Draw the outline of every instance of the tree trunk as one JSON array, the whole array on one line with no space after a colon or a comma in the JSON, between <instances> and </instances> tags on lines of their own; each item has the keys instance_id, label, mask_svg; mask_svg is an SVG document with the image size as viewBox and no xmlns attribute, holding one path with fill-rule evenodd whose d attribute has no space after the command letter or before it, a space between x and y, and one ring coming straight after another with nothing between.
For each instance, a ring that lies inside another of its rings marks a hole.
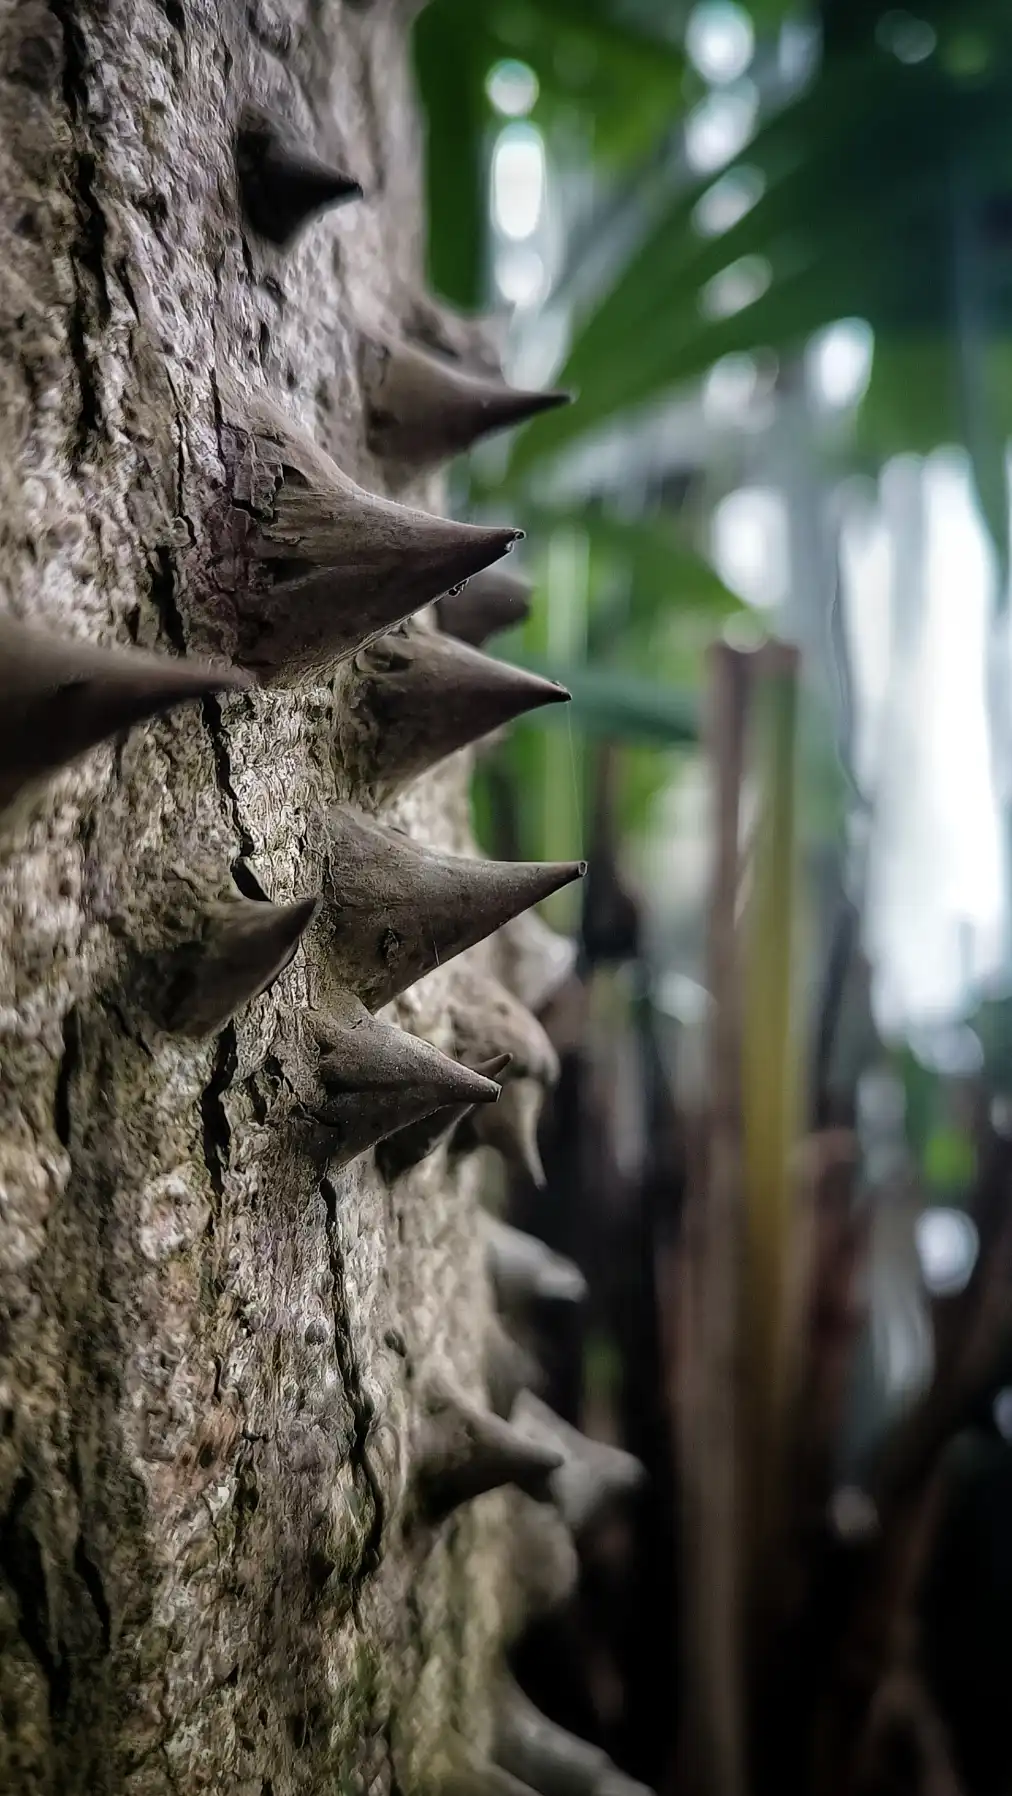
<instances>
[{"instance_id":1,"label":"tree trunk","mask_svg":"<svg viewBox=\"0 0 1012 1796\"><path fill-rule=\"evenodd\" d=\"M329 1176L282 1125L294 1088L292 1023L325 992L322 938L313 932L278 981L205 1042L167 1034L152 1020L162 955L231 884L281 903L321 889L329 805L356 794L331 751L343 675L206 699L99 747L59 775L0 857L0 1790L27 1795L227 1796L421 1788L458 1731L481 1747L500 1620L503 1498L491 1494L439 1528L409 1527L408 1490L424 1380L446 1374L477 1398L489 1298L475 1222L475 1163L438 1154L389 1185L368 1156ZM222 371L281 406L364 488L391 493L388 470L367 452L358 364L358 320L400 321L421 277L420 137L410 92L403 10L394 0L21 0L0 18L3 608L38 627L111 645L229 657L229 633L206 604L218 511L230 476L219 400ZM243 228L232 143L242 106L267 106L364 187L366 200L320 217L285 251ZM383 812L427 845L466 853L465 767L459 755ZM445 1048L452 965L398 1002L399 1021ZM398 486L397 498L438 510L439 484Z\"/></svg>"}]
</instances>

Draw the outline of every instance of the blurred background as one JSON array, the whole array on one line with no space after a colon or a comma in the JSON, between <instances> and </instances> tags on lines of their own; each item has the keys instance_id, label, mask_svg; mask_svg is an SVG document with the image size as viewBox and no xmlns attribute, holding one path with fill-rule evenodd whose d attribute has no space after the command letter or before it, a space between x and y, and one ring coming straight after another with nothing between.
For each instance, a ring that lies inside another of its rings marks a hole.
<instances>
[{"instance_id":1,"label":"blurred background","mask_svg":"<svg viewBox=\"0 0 1012 1796\"><path fill-rule=\"evenodd\" d=\"M911 12L870 1L432 0L415 25L416 71L427 118L431 286L457 309L491 316L512 382L570 387L579 399L455 467L454 512L524 525L522 570L536 587L530 618L491 650L564 681L574 700L519 725L481 760L474 787L476 830L490 853L554 859L587 852L590 876L547 906L545 920L580 943L578 964L543 1013L563 1066L539 1129L546 1185L518 1173L501 1195L510 1220L576 1260L590 1284L587 1306L545 1306L533 1325L554 1409L643 1459L650 1484L584 1542L579 1594L518 1644L517 1672L543 1708L657 1790L965 1790L987 1796L1012 1789L1012 1745L1003 1704L1012 1671L1012 1336L1008 1335L1012 1149L1012 688L1008 445L1012 424L1012 10L1005 0L927 0Z\"/></svg>"}]
</instances>

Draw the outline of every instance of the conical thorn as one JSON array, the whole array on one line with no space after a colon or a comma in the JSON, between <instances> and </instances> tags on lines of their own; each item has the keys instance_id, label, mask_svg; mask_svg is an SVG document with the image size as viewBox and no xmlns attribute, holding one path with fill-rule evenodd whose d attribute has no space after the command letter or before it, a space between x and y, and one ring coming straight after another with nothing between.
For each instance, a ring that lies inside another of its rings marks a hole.
<instances>
[{"instance_id":1,"label":"conical thorn","mask_svg":"<svg viewBox=\"0 0 1012 1796\"><path fill-rule=\"evenodd\" d=\"M495 1712L494 1757L502 1767L543 1796L596 1796L599 1780L610 1770L610 1761L602 1750L580 1739L544 1716L521 1691L512 1678L503 1677Z\"/></svg>"},{"instance_id":2,"label":"conical thorn","mask_svg":"<svg viewBox=\"0 0 1012 1796\"><path fill-rule=\"evenodd\" d=\"M423 606L502 557L524 533L516 529L471 525L436 517L370 493L358 486L264 395L243 395L233 380L219 370L218 385L224 419L237 436L230 455L234 506L230 521L250 570L245 582L236 574L237 659L267 680L302 678L325 673Z\"/></svg>"},{"instance_id":3,"label":"conical thorn","mask_svg":"<svg viewBox=\"0 0 1012 1796\"><path fill-rule=\"evenodd\" d=\"M568 701L570 694L558 683L494 659L461 642L416 622L406 624L362 649L351 664L338 717L338 746L348 774L377 793L388 795L455 752L540 706Z\"/></svg>"},{"instance_id":4,"label":"conical thorn","mask_svg":"<svg viewBox=\"0 0 1012 1796\"><path fill-rule=\"evenodd\" d=\"M503 376L503 357L508 326L503 314L470 315L460 312L441 300L437 302L430 294L416 289L402 293L397 309L403 321L404 336L425 349L499 381Z\"/></svg>"},{"instance_id":5,"label":"conical thorn","mask_svg":"<svg viewBox=\"0 0 1012 1796\"><path fill-rule=\"evenodd\" d=\"M426 1394L425 1412L414 1473L414 1486L418 1511L429 1521L439 1521L463 1504L491 1490L512 1484L539 1501L551 1500L550 1478L563 1462L559 1451L525 1439L508 1422L483 1410L441 1380L431 1383Z\"/></svg>"},{"instance_id":6,"label":"conical thorn","mask_svg":"<svg viewBox=\"0 0 1012 1796\"><path fill-rule=\"evenodd\" d=\"M400 463L427 467L465 451L486 436L524 422L540 413L570 402L568 392L522 392L402 340L364 338L360 362L367 409L367 436L372 453Z\"/></svg>"},{"instance_id":7,"label":"conical thorn","mask_svg":"<svg viewBox=\"0 0 1012 1796\"><path fill-rule=\"evenodd\" d=\"M415 1123L398 1130L377 1147L377 1164L383 1177L390 1183L426 1159L474 1107L471 1103L450 1105L439 1109ZM488 1080L499 1082L510 1061L509 1054L500 1054L476 1065L472 1070Z\"/></svg>"},{"instance_id":8,"label":"conical thorn","mask_svg":"<svg viewBox=\"0 0 1012 1796\"><path fill-rule=\"evenodd\" d=\"M437 1773L428 1780L437 1796L535 1796L528 1788L500 1767L480 1757L468 1742L446 1730L444 1734L443 1762Z\"/></svg>"},{"instance_id":9,"label":"conical thorn","mask_svg":"<svg viewBox=\"0 0 1012 1796\"><path fill-rule=\"evenodd\" d=\"M558 1056L543 1027L525 1006L498 980L482 973L468 961L460 964L446 1001L455 1051L469 1063L486 1058L496 1051L510 1054L509 1079L533 1079L546 1089L556 1084L560 1069Z\"/></svg>"},{"instance_id":10,"label":"conical thorn","mask_svg":"<svg viewBox=\"0 0 1012 1796\"><path fill-rule=\"evenodd\" d=\"M505 1591L504 1633L508 1642L523 1634L532 1621L556 1611L570 1600L578 1587L580 1570L578 1553L571 1533L554 1505L535 1504L519 1497L511 1503L511 1556L515 1573Z\"/></svg>"},{"instance_id":11,"label":"conical thorn","mask_svg":"<svg viewBox=\"0 0 1012 1796\"><path fill-rule=\"evenodd\" d=\"M614 1445L588 1437L559 1417L534 1394L524 1391L516 1406L515 1425L546 1449L556 1449L563 1457L563 1463L552 1478L552 1497L574 1536L580 1535L614 1505L640 1488L645 1480L644 1466L633 1455Z\"/></svg>"},{"instance_id":12,"label":"conical thorn","mask_svg":"<svg viewBox=\"0 0 1012 1796\"><path fill-rule=\"evenodd\" d=\"M547 1179L538 1144L538 1127L545 1097L545 1087L541 1082L528 1078L514 1080L504 1089L499 1126L491 1128L484 1125L484 1119L474 1118L474 1135L477 1142L497 1150L511 1167L528 1178L538 1190L546 1189Z\"/></svg>"},{"instance_id":13,"label":"conical thorn","mask_svg":"<svg viewBox=\"0 0 1012 1796\"><path fill-rule=\"evenodd\" d=\"M370 1009L379 1008L429 972L485 938L509 919L583 875L586 863L526 864L441 856L343 805L331 812L324 884L324 925L334 978L354 991ZM509 1045L496 1042L495 1052Z\"/></svg>"},{"instance_id":14,"label":"conical thorn","mask_svg":"<svg viewBox=\"0 0 1012 1796\"><path fill-rule=\"evenodd\" d=\"M594 1796L655 1796L654 1791L649 1787L627 1776L613 1765L610 1764L596 1785Z\"/></svg>"},{"instance_id":15,"label":"conical thorn","mask_svg":"<svg viewBox=\"0 0 1012 1796\"><path fill-rule=\"evenodd\" d=\"M437 603L437 619L443 631L475 647L481 647L494 635L523 624L531 613L533 588L531 582L503 567L492 567L474 576L458 591L445 594Z\"/></svg>"},{"instance_id":16,"label":"conical thorn","mask_svg":"<svg viewBox=\"0 0 1012 1796\"><path fill-rule=\"evenodd\" d=\"M492 1104L499 1098L499 1085L440 1053L435 1047L399 1028L372 1016L352 993L333 993L326 1014L317 1013L306 1020L318 1044L317 1093L304 1107L320 1128L319 1141L332 1168L344 1165L391 1134L448 1105Z\"/></svg>"},{"instance_id":17,"label":"conical thorn","mask_svg":"<svg viewBox=\"0 0 1012 1796\"><path fill-rule=\"evenodd\" d=\"M535 1357L506 1330L494 1314L489 1320L485 1343L485 1375L490 1404L496 1415L508 1420L521 1393L526 1390L538 1391L542 1382L541 1372Z\"/></svg>"},{"instance_id":18,"label":"conical thorn","mask_svg":"<svg viewBox=\"0 0 1012 1796\"><path fill-rule=\"evenodd\" d=\"M173 951L168 968L164 1022L170 1032L197 1038L219 1031L235 1012L268 988L290 962L320 903L314 896L281 906L236 896L206 907L201 932L194 940Z\"/></svg>"},{"instance_id":19,"label":"conical thorn","mask_svg":"<svg viewBox=\"0 0 1012 1796\"><path fill-rule=\"evenodd\" d=\"M173 657L107 648L76 639L63 639L25 625L10 617L0 617L0 812L34 792L56 772L102 742L177 705L248 686L248 677L239 671Z\"/></svg>"},{"instance_id":20,"label":"conical thorn","mask_svg":"<svg viewBox=\"0 0 1012 1796\"><path fill-rule=\"evenodd\" d=\"M476 1140L500 1150L509 1163L528 1174L540 1189L546 1181L538 1150L537 1128L545 1091L558 1080L559 1057L538 1021L501 983L464 964L447 999L456 1050L469 1062L484 1055L495 1045L511 1054L509 1078L503 1094L501 1127L491 1130L484 1128L476 1115L465 1124L461 1146Z\"/></svg>"},{"instance_id":21,"label":"conical thorn","mask_svg":"<svg viewBox=\"0 0 1012 1796\"><path fill-rule=\"evenodd\" d=\"M534 1303L551 1301L582 1302L587 1294L586 1280L574 1262L550 1249L538 1239L490 1216L483 1216L482 1223L489 1273L500 1308L509 1311L522 1310Z\"/></svg>"},{"instance_id":22,"label":"conical thorn","mask_svg":"<svg viewBox=\"0 0 1012 1796\"><path fill-rule=\"evenodd\" d=\"M292 134L258 107L248 106L243 110L235 140L235 160L244 215L249 227L278 248L287 248L313 218L326 209L364 197L360 184L344 172L327 165L294 140Z\"/></svg>"},{"instance_id":23,"label":"conical thorn","mask_svg":"<svg viewBox=\"0 0 1012 1796\"><path fill-rule=\"evenodd\" d=\"M579 951L577 942L549 927L536 912L530 911L516 918L499 932L495 940L500 973L503 982L532 1013L538 1016L573 976L577 968Z\"/></svg>"}]
</instances>

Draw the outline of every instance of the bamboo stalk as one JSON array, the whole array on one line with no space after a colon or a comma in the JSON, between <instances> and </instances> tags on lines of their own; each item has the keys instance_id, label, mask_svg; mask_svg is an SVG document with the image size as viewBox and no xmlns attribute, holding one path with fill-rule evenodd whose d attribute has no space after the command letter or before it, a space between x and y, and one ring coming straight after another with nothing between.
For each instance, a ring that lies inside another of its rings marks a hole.
<instances>
[{"instance_id":1,"label":"bamboo stalk","mask_svg":"<svg viewBox=\"0 0 1012 1796\"><path fill-rule=\"evenodd\" d=\"M736 917L740 880L739 844L750 658L722 643L712 650L709 739L714 786L715 856L708 953L710 994L708 1103L700 1157L686 1203L682 1263L677 1444L684 1510L685 1709L679 1789L695 1796L742 1796L745 1788L741 1660L740 1495L737 1452L739 1365L741 1118L740 1086L741 1034Z\"/></svg>"},{"instance_id":2,"label":"bamboo stalk","mask_svg":"<svg viewBox=\"0 0 1012 1796\"><path fill-rule=\"evenodd\" d=\"M744 1210L745 1272L741 1311L742 1335L749 1348L743 1365L747 1377L746 1432L741 1445L747 1470L750 1594L755 1597L783 1519L787 1410L794 1374L799 1316L791 1269L797 1245L796 1185L788 1165L798 1129L798 1042L794 1025L792 959L796 951L795 854L795 773L798 653L785 645L767 643L756 654L753 749L759 788L749 895L743 925L742 1117L743 1121L742 1193Z\"/></svg>"}]
</instances>

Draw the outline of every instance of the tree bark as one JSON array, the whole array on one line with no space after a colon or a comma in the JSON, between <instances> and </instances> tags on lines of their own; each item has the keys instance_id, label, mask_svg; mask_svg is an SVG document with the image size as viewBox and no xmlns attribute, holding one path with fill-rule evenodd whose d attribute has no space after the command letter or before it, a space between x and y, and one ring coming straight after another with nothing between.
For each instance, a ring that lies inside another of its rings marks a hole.
<instances>
[{"instance_id":1,"label":"tree bark","mask_svg":"<svg viewBox=\"0 0 1012 1796\"><path fill-rule=\"evenodd\" d=\"M439 1529L409 1529L405 1499L425 1377L446 1374L483 1401L480 1367L489 1300L476 1227L475 1164L437 1155L388 1187L368 1156L328 1179L281 1128L293 1081L278 1047L293 1016L320 999L322 950L311 933L290 969L208 1043L160 1034L148 1000L162 950L183 937L197 907L236 883L280 903L320 889L328 806L350 790L332 746L344 675L323 683L208 699L100 748L60 775L0 863L0 1788L23 1796L174 1796L417 1789L432 1782L454 1733L484 1746L490 1673L500 1635L503 1500L489 1495ZM359 322L405 320L422 275L421 139L410 92L404 18L395 0L20 0L0 17L1 606L60 635L169 652L228 653L228 641L207 609L210 519L227 483L215 371L270 396L369 491L391 493L386 469L367 452L357 362ZM267 106L364 186L366 200L319 218L286 253L243 231L233 156L235 122L247 101ZM464 756L383 812L428 845L467 852ZM399 1001L399 1021L445 1048L449 966ZM427 481L395 495L437 510L440 486Z\"/></svg>"}]
</instances>

